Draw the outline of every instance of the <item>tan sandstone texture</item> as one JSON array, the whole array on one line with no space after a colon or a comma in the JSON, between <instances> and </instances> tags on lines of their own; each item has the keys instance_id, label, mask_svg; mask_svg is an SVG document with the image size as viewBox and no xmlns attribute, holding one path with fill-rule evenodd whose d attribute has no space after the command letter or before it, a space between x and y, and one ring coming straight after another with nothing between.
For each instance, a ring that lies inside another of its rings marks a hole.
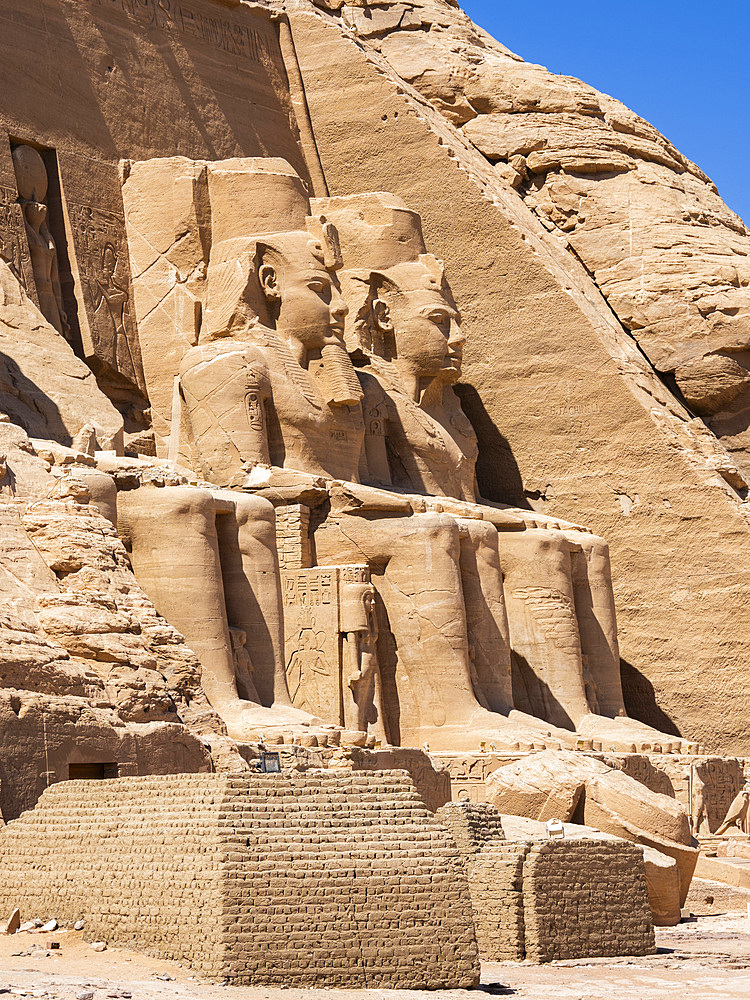
<instances>
[{"instance_id":1,"label":"tan sandstone texture","mask_svg":"<svg viewBox=\"0 0 750 1000\"><path fill-rule=\"evenodd\" d=\"M4 0L0 101L0 415L0 810L0 895L9 909L54 911L65 922L86 916L87 933L180 960L237 983L426 988L475 986L478 968L473 918L484 954L540 960L652 950L653 922L675 923L697 861L696 834L730 870L727 841L746 838L745 760L747 744L750 583L743 416L750 391L741 330L747 321L745 231L694 166L616 101L521 61L470 23L453 1ZM487 803L534 821L575 820L610 836L543 839L534 830L504 841ZM476 814L498 834L479 849L467 806L448 807L459 849L432 812L458 795L486 803Z\"/></svg>"},{"instance_id":2,"label":"tan sandstone texture","mask_svg":"<svg viewBox=\"0 0 750 1000\"><path fill-rule=\"evenodd\" d=\"M332 772L314 777L187 775L59 784L47 790L37 807L0 833L0 900L20 902L23 914L52 912L68 924L84 918L88 939L135 944L151 955L185 962L208 979L225 979L232 984L310 985L468 989L478 984L479 967L466 880L455 845L445 829L425 807L402 772L355 775Z\"/></svg>"}]
</instances>

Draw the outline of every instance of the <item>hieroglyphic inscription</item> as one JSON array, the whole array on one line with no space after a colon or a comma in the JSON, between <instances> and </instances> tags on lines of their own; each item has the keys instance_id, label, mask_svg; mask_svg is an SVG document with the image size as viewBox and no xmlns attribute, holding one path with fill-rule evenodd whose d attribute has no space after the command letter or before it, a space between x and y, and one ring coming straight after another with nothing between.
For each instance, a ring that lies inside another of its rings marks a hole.
<instances>
[{"instance_id":1,"label":"hieroglyphic inscription","mask_svg":"<svg viewBox=\"0 0 750 1000\"><path fill-rule=\"evenodd\" d=\"M202 41L235 56L264 64L270 60L280 61L280 54L262 33L237 19L217 14L206 14L188 0L85 0L89 5L118 11L144 27L183 34Z\"/></svg>"},{"instance_id":2,"label":"hieroglyphic inscription","mask_svg":"<svg viewBox=\"0 0 750 1000\"><path fill-rule=\"evenodd\" d=\"M304 608L318 607L333 604L337 595L335 591L336 570L316 569L303 570L297 573L285 572L284 577L284 604L288 606L295 605Z\"/></svg>"},{"instance_id":3,"label":"hieroglyphic inscription","mask_svg":"<svg viewBox=\"0 0 750 1000\"><path fill-rule=\"evenodd\" d=\"M739 759L709 758L695 763L692 768L691 795L691 812L694 834L709 834L714 832L724 819L730 806L741 789L744 779L742 764Z\"/></svg>"},{"instance_id":4,"label":"hieroglyphic inscription","mask_svg":"<svg viewBox=\"0 0 750 1000\"><path fill-rule=\"evenodd\" d=\"M646 755L630 754L619 758L620 767L623 772L647 787L652 791L675 798L685 782L681 782L682 775L676 774L673 781L668 773L660 767L655 765ZM688 808L688 796L685 792L683 805Z\"/></svg>"},{"instance_id":5,"label":"hieroglyphic inscription","mask_svg":"<svg viewBox=\"0 0 750 1000\"><path fill-rule=\"evenodd\" d=\"M282 572L283 588L285 644L287 684L294 706L328 721L340 722L342 715L342 667L338 628L338 569L314 567L297 571Z\"/></svg>"},{"instance_id":6,"label":"hieroglyphic inscription","mask_svg":"<svg viewBox=\"0 0 750 1000\"><path fill-rule=\"evenodd\" d=\"M33 282L29 280L31 273L31 263L23 219L16 189L0 186L0 255L24 289L34 297Z\"/></svg>"},{"instance_id":7,"label":"hieroglyphic inscription","mask_svg":"<svg viewBox=\"0 0 750 1000\"><path fill-rule=\"evenodd\" d=\"M92 341L87 350L103 363L145 391L145 383L137 334L131 313L129 262L123 220L116 215L89 206L71 203L68 208L85 307Z\"/></svg>"},{"instance_id":8,"label":"hieroglyphic inscription","mask_svg":"<svg viewBox=\"0 0 750 1000\"><path fill-rule=\"evenodd\" d=\"M486 802L486 778L501 766L519 760L519 756L500 754L491 751L486 753L476 754L461 754L439 753L431 754L432 763L439 765L446 770L449 776L452 801Z\"/></svg>"},{"instance_id":9,"label":"hieroglyphic inscription","mask_svg":"<svg viewBox=\"0 0 750 1000\"><path fill-rule=\"evenodd\" d=\"M341 580L345 584L366 584L370 583L371 577L369 566L365 565L348 565L340 567Z\"/></svg>"},{"instance_id":10,"label":"hieroglyphic inscription","mask_svg":"<svg viewBox=\"0 0 750 1000\"><path fill-rule=\"evenodd\" d=\"M310 511L306 506L298 504L281 505L276 508L276 532L277 548L280 566L281 570L297 570L310 567L312 562L312 550L309 529Z\"/></svg>"}]
</instances>

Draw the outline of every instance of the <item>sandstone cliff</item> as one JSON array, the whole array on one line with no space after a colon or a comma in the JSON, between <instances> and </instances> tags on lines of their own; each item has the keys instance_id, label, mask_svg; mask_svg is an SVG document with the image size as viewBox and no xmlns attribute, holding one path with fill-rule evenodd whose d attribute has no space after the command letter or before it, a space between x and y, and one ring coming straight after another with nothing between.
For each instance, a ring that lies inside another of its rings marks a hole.
<instances>
[{"instance_id":1,"label":"sandstone cliff","mask_svg":"<svg viewBox=\"0 0 750 1000\"><path fill-rule=\"evenodd\" d=\"M402 79L408 82L455 126L515 190L540 220L587 269L619 319L657 371L721 439L742 471L750 473L750 235L744 222L724 204L711 180L652 126L616 100L571 77L554 75L543 67L522 60L475 25L451 0L415 0L350 4L321 0L320 7L339 10L344 24L366 45L378 51Z\"/></svg>"}]
</instances>

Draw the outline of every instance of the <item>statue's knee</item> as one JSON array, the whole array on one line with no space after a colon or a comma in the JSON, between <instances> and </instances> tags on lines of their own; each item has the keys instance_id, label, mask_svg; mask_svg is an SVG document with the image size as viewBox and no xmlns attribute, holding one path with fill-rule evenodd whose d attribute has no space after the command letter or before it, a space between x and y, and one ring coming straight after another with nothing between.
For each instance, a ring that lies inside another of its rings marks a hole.
<instances>
[{"instance_id":1,"label":"statue's knee","mask_svg":"<svg viewBox=\"0 0 750 1000\"><path fill-rule=\"evenodd\" d=\"M235 514L238 525L242 527L246 525L256 525L266 527L271 526L275 527L275 511L272 503L266 499L249 494L239 494L233 498L235 507Z\"/></svg>"},{"instance_id":2,"label":"statue's knee","mask_svg":"<svg viewBox=\"0 0 750 1000\"><path fill-rule=\"evenodd\" d=\"M183 534L187 537L193 529L205 530L215 522L215 504L210 491L197 487L143 487L118 494L118 530L124 541L131 543L141 536L145 539L174 534Z\"/></svg>"},{"instance_id":3,"label":"statue's knee","mask_svg":"<svg viewBox=\"0 0 750 1000\"><path fill-rule=\"evenodd\" d=\"M419 537L433 549L447 552L451 557L457 560L460 549L460 534L458 525L455 519L449 515L429 512L419 515Z\"/></svg>"},{"instance_id":4,"label":"statue's knee","mask_svg":"<svg viewBox=\"0 0 750 1000\"><path fill-rule=\"evenodd\" d=\"M477 549L497 550L498 544L498 532L496 527L488 522L476 520L467 520L462 522L462 524L468 536Z\"/></svg>"},{"instance_id":5,"label":"statue's knee","mask_svg":"<svg viewBox=\"0 0 750 1000\"><path fill-rule=\"evenodd\" d=\"M95 508L117 528L118 502L117 487L114 478L106 473L94 468L76 469L74 478L82 482L89 491L91 505Z\"/></svg>"}]
</instances>

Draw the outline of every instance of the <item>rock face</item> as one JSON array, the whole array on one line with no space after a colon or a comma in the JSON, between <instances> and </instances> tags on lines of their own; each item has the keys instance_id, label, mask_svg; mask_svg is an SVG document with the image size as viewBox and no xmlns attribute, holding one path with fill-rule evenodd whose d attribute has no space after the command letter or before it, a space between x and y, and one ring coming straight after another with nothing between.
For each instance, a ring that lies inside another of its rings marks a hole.
<instances>
[{"instance_id":1,"label":"rock face","mask_svg":"<svg viewBox=\"0 0 750 1000\"><path fill-rule=\"evenodd\" d=\"M91 458L46 440L34 446L25 432L14 424L0 423L3 477L0 483L0 517L3 527L0 549L0 586L4 606L0 623L0 697L2 701L2 757L14 780L3 782L1 806L7 819L33 804L46 783L68 777L70 765L111 766L117 771L201 769L211 766L207 750L182 724L189 719L199 732L221 736L224 727L211 711L201 689L201 664L174 628L160 618L137 583L115 527L90 500L104 480L115 491L114 482L94 470ZM36 746L40 752L28 753L23 747Z\"/></svg>"},{"instance_id":2,"label":"rock face","mask_svg":"<svg viewBox=\"0 0 750 1000\"><path fill-rule=\"evenodd\" d=\"M744 222L724 204L710 179L649 124L618 101L571 77L554 75L541 66L523 61L474 25L464 13L445 0L414 0L343 7L342 18L355 34L379 52L396 71L466 136L515 190L545 226L582 262L623 324L657 371L672 381L690 408L718 435L744 473L750 474L750 235Z\"/></svg>"},{"instance_id":3,"label":"rock face","mask_svg":"<svg viewBox=\"0 0 750 1000\"><path fill-rule=\"evenodd\" d=\"M657 866L651 880L652 908L661 921L672 922L686 900L698 856L697 843L691 835L689 817L683 807L669 796L652 791L621 771L596 758L568 753L541 753L520 762L501 767L487 778L487 798L500 812L540 821L556 819L566 822L572 821L643 845L675 861L680 876L676 879L670 863L663 865L664 876Z\"/></svg>"},{"instance_id":4,"label":"rock face","mask_svg":"<svg viewBox=\"0 0 750 1000\"><path fill-rule=\"evenodd\" d=\"M100 448L114 448L122 444L123 423L120 415L99 390L94 376L57 331L49 324L26 294L4 260L0 259L0 391L1 410L33 436L53 439L63 444L71 444L75 436L87 425L93 426Z\"/></svg>"},{"instance_id":5,"label":"rock face","mask_svg":"<svg viewBox=\"0 0 750 1000\"><path fill-rule=\"evenodd\" d=\"M476 70L493 59L511 68L525 65L480 31L451 3L406 4L420 27L391 28L382 12L393 4L343 4L333 11L300 2L289 10L316 141L330 191L339 197L364 190L391 190L421 215L428 247L446 262L468 337L464 352L464 377L456 389L480 439L477 475L482 496L586 524L610 543L627 711L658 728L731 753L745 738L712 696L702 694L705 675L737 708L746 701L744 637L750 627L750 560L745 556L748 527L745 480L735 461L709 427L680 401L615 313L593 275L557 233L549 230L510 182L470 140L462 127L490 109L470 109L456 95ZM464 67L446 102L429 96L428 79L444 94L457 61ZM420 54L436 47L441 61L426 65ZM387 53L389 44L408 53L401 63Z\"/></svg>"}]
</instances>

